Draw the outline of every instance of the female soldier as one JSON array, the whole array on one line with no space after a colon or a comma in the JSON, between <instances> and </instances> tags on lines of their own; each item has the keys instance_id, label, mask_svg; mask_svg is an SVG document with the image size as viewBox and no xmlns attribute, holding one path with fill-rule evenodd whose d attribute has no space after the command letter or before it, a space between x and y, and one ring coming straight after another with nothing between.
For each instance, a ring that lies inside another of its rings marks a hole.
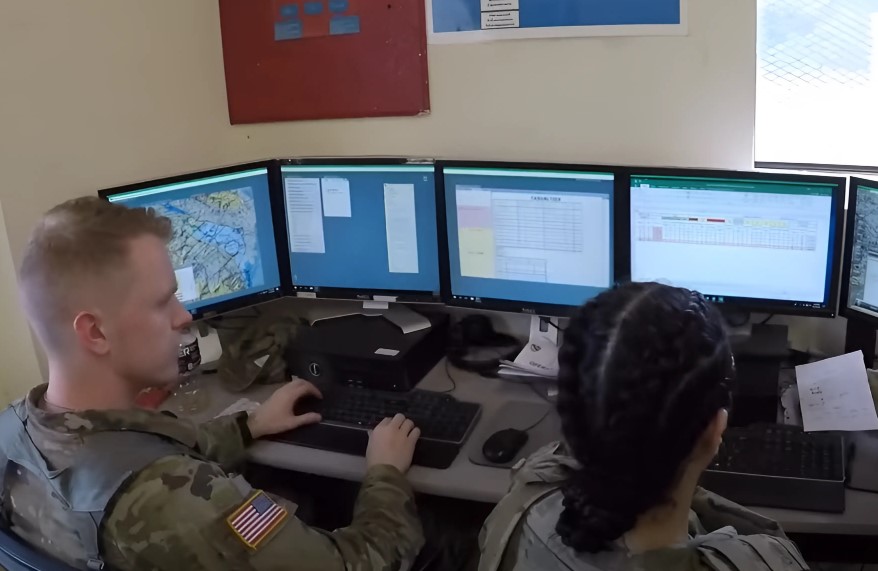
<instances>
[{"instance_id":1,"label":"female soldier","mask_svg":"<svg viewBox=\"0 0 878 571\"><path fill-rule=\"evenodd\" d=\"M733 358L720 314L699 293L653 283L636 283L609 290L580 308L569 324L560 356L558 412L566 442L547 446L516 467L511 490L487 520L480 536L481 571L700 571L704 570L771 571L808 569L800 553L776 523L697 487L699 477L715 457L727 424L731 384L734 374Z\"/></svg>"}]
</instances>

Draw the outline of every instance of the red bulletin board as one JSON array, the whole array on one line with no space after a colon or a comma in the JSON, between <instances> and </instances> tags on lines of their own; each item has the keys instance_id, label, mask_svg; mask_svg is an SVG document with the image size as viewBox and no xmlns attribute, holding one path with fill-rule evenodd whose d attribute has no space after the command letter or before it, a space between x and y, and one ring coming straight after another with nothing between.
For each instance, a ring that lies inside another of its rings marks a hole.
<instances>
[{"instance_id":1,"label":"red bulletin board","mask_svg":"<svg viewBox=\"0 0 878 571\"><path fill-rule=\"evenodd\" d=\"M421 0L219 0L224 60L230 120L234 124L295 120L417 115L430 111L426 39L425 2Z\"/></svg>"}]
</instances>

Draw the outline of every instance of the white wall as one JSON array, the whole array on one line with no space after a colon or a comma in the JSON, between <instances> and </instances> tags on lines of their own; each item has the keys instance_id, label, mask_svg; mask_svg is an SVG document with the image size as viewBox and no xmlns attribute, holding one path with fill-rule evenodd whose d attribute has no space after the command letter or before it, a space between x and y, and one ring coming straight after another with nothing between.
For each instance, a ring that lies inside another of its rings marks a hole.
<instances>
[{"instance_id":1,"label":"white wall","mask_svg":"<svg viewBox=\"0 0 878 571\"><path fill-rule=\"evenodd\" d=\"M699 0L691 2L689 37L582 39L431 47L429 54L433 114L427 117L313 122L230 127L228 123L216 0L45 0L41 2L2 2L0 15L0 191L13 258L17 260L30 229L40 213L61 200L118 184L270 156L300 155L391 154L451 157L746 168L751 165L755 109L755 0ZM14 304L14 289L6 278L0 285L1 303ZM18 359L18 351L0 345L0 364ZM10 373L0 367L0 381L9 382Z\"/></svg>"}]
</instances>

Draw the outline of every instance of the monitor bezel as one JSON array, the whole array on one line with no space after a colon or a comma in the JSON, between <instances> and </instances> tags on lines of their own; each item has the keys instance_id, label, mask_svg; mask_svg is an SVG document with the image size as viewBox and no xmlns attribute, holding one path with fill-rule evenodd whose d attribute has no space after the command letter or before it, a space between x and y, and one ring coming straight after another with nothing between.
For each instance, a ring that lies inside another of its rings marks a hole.
<instances>
[{"instance_id":1,"label":"monitor bezel","mask_svg":"<svg viewBox=\"0 0 878 571\"><path fill-rule=\"evenodd\" d=\"M283 242L286 242L285 226L278 227L275 201L277 178L277 160L265 160L205 170L138 182L99 190L97 194L101 198L108 201L113 196L152 187L181 183L198 179L263 168L267 168L269 200L272 216L273 232L280 279L279 287L244 295L236 298L202 306L188 311L196 321L285 297L289 290L284 280L290 271L284 269L282 254L286 253L279 239L279 230L283 237Z\"/></svg>"},{"instance_id":2,"label":"monitor bezel","mask_svg":"<svg viewBox=\"0 0 878 571\"><path fill-rule=\"evenodd\" d=\"M625 269L628 265L625 259L628 249L627 229L624 224L620 227L620 208L627 214L628 208L624 197L620 196L619 183L622 167L603 165L560 163L441 160L436 162L437 197L439 201L438 211L442 219L440 229L439 241L443 283L444 303L449 306L473 309L527 314L550 317L570 317L579 306L560 304L541 303L493 298L482 298L476 301L455 297L452 290L446 203L446 190L444 173L446 168L468 168L510 170L547 170L564 172L605 173L614 176L612 224L613 254L613 273L611 286L624 281Z\"/></svg>"},{"instance_id":3,"label":"monitor bezel","mask_svg":"<svg viewBox=\"0 0 878 571\"><path fill-rule=\"evenodd\" d=\"M797 306L792 301L746 298L731 298L717 306L722 309L781 315L790 315L810 317L835 318L838 312L838 300L840 284L840 271L845 229L844 201L847 188L847 181L846 177L792 173L711 169L665 168L632 167L626 169L624 191L628 198L629 210L626 214L629 228L628 276L631 275L630 219L631 177L655 175L659 176L705 178L718 178L743 180L815 183L834 185L833 197L835 225L830 264L829 292L826 307L816 308Z\"/></svg>"},{"instance_id":4,"label":"monitor bezel","mask_svg":"<svg viewBox=\"0 0 878 571\"><path fill-rule=\"evenodd\" d=\"M283 179L283 166L333 166L337 167L392 166L432 167L435 187L436 170L434 160L425 158L383 157L304 157L302 158L285 158L278 161L278 172L277 197L279 204L277 211L280 215L284 237L284 256L286 264L290 295L295 298L349 300L370 302L440 304L444 298L442 290L442 276L441 253L438 260L440 281L438 292L414 290L398 290L386 289L317 287L297 285L292 278L293 274L287 227ZM435 196L437 211L437 234L439 230L440 218L438 214L439 198ZM437 235L437 240L441 240L441 235Z\"/></svg>"},{"instance_id":5,"label":"monitor bezel","mask_svg":"<svg viewBox=\"0 0 878 571\"><path fill-rule=\"evenodd\" d=\"M858 190L860 186L867 186L873 188L878 188L878 181L859 177L850 177L848 191L848 206L845 218L845 240L844 255L842 267L842 281L839 305L841 316L862 322L878 328L878 317L865 313L854 308L849 305L850 284L850 272L852 268L852 259L854 240L856 210L858 199Z\"/></svg>"}]
</instances>

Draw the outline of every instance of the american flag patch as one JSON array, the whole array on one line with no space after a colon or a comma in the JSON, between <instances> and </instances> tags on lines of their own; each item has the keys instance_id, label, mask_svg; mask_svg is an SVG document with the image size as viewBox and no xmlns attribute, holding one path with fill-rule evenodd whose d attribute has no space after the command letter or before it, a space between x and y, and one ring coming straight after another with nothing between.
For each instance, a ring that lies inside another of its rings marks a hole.
<instances>
[{"instance_id":1,"label":"american flag patch","mask_svg":"<svg viewBox=\"0 0 878 571\"><path fill-rule=\"evenodd\" d=\"M255 549L287 516L287 510L279 505L263 492L258 491L250 499L227 518L227 523L235 533L248 547Z\"/></svg>"}]
</instances>

